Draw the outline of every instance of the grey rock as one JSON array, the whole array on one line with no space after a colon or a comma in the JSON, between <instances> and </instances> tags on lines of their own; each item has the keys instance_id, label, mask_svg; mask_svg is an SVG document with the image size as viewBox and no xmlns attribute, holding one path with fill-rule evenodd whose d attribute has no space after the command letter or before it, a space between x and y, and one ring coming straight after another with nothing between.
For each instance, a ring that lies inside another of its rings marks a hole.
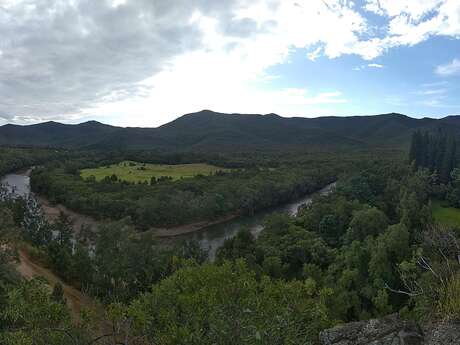
<instances>
[{"instance_id":1,"label":"grey rock","mask_svg":"<svg viewBox=\"0 0 460 345\"><path fill-rule=\"evenodd\" d=\"M425 338L425 345L460 345L460 324L456 322L449 322L447 323L429 324L424 326Z\"/></svg>"},{"instance_id":2,"label":"grey rock","mask_svg":"<svg viewBox=\"0 0 460 345\"><path fill-rule=\"evenodd\" d=\"M397 314L393 314L380 319L373 319L366 321L353 322L322 331L320 334L320 341L322 345L420 345L424 344L423 339L423 333L419 326L414 322L401 320Z\"/></svg>"}]
</instances>

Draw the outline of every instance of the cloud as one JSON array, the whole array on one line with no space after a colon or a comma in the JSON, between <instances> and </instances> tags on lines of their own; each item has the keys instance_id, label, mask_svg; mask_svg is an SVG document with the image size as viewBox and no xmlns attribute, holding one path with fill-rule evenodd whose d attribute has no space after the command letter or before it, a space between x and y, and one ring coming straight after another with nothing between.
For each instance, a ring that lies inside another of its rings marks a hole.
<instances>
[{"instance_id":1,"label":"cloud","mask_svg":"<svg viewBox=\"0 0 460 345\"><path fill-rule=\"evenodd\" d=\"M352 54L371 61L393 47L416 44L436 35L460 37L460 2L456 0L364 0L364 7L352 1L332 0L218 0L0 0L0 105L0 117L7 120L24 121L37 121L49 119L76 119L94 114L108 115L107 108L132 122L134 113L139 117L138 124L162 123L184 112L213 107L225 112L238 106L242 111L254 109L249 97L254 97L258 106L269 105L277 109L306 113L320 101L329 104L346 98L335 94L305 92L301 97L283 89L270 90L268 68L286 62L293 50L306 49L308 58L313 61L322 56L332 59ZM380 17L377 23L370 22L369 11ZM370 62L366 68L381 66Z\"/></svg>"},{"instance_id":2,"label":"cloud","mask_svg":"<svg viewBox=\"0 0 460 345\"><path fill-rule=\"evenodd\" d=\"M355 71L359 71L364 70L368 68L375 68L380 69L385 67L384 65L375 63L369 63L371 64L357 66L353 67L354 72Z\"/></svg>"},{"instance_id":3,"label":"cloud","mask_svg":"<svg viewBox=\"0 0 460 345\"><path fill-rule=\"evenodd\" d=\"M435 73L441 76L450 76L460 74L460 59L454 59L449 63L442 65L437 66L435 70Z\"/></svg>"},{"instance_id":4,"label":"cloud","mask_svg":"<svg viewBox=\"0 0 460 345\"><path fill-rule=\"evenodd\" d=\"M441 5L447 1L440 0L400 0L396 1L392 0L367 0L365 7L365 9L379 15L384 15L392 17L397 17L403 13L409 15L415 21L419 21L425 16L430 13Z\"/></svg>"},{"instance_id":5,"label":"cloud","mask_svg":"<svg viewBox=\"0 0 460 345\"><path fill-rule=\"evenodd\" d=\"M248 36L265 31L265 27L259 27L248 18L232 20L228 15L238 10L237 1L224 0L216 2L170 0L166 1L134 0L121 1L101 0L26 0L12 1L0 2L0 31L2 35L0 42L0 93L0 112L8 117L33 115L41 119L52 118L64 114L75 114L105 99L128 99L146 92L145 86L138 83L162 71L173 58L205 47L203 27L191 21L191 13L199 7L201 15L215 18L217 29L226 37Z\"/></svg>"},{"instance_id":6,"label":"cloud","mask_svg":"<svg viewBox=\"0 0 460 345\"><path fill-rule=\"evenodd\" d=\"M128 101L110 102L102 102L93 108L85 111L87 115L93 114L105 118L110 116L117 115L116 122L121 125L156 126L185 113L197 111L207 108L222 112L249 113L279 113L284 115L311 116L318 113L318 107L328 110L333 106L344 104L348 101L340 91L336 90L314 93L304 88L290 88L274 89L265 83L261 83L230 57L216 53L197 52L176 58L168 69L143 82L151 89L149 95L145 97L137 97ZM122 116L128 112L132 114L128 120ZM226 69L221 69L224 64Z\"/></svg>"},{"instance_id":7,"label":"cloud","mask_svg":"<svg viewBox=\"0 0 460 345\"><path fill-rule=\"evenodd\" d=\"M446 103L446 102L439 98L432 98L434 99L429 99L419 102L419 104L424 106L436 108L442 108L446 109L453 108L459 108L459 105L451 104Z\"/></svg>"},{"instance_id":8,"label":"cloud","mask_svg":"<svg viewBox=\"0 0 460 345\"><path fill-rule=\"evenodd\" d=\"M361 43L363 47L369 50L369 56L377 57L389 49L400 46L412 46L424 41L434 36L450 36L458 38L460 34L460 2L456 0L367 0L365 9L378 15L389 19L385 36L372 39Z\"/></svg>"},{"instance_id":9,"label":"cloud","mask_svg":"<svg viewBox=\"0 0 460 345\"><path fill-rule=\"evenodd\" d=\"M319 47L317 48L311 52L310 51L307 55L309 60L314 61L321 55L322 47Z\"/></svg>"},{"instance_id":10,"label":"cloud","mask_svg":"<svg viewBox=\"0 0 460 345\"><path fill-rule=\"evenodd\" d=\"M154 98L160 88L172 90L167 99L187 97L168 88L170 82L165 78L173 68L183 72L178 81L185 83L187 74L181 67L186 60L186 71L198 65L206 67L193 80L193 87L204 92L209 88L205 81L210 73L218 76L211 88L224 93L229 79L241 89L248 89L250 84L266 78L266 68L286 61L292 49L301 49L320 43L310 58L316 58L322 53L330 57L338 57L359 39L357 35L366 31L365 19L357 12L339 0L319 1L264 0L249 2L234 0L174 0L162 1L140 0L20 0L14 1L0 2L0 32L2 32L0 64L0 112L8 115L7 120L31 118L45 120L66 116L73 119L107 103ZM171 103L169 113L182 109ZM153 103L153 112L158 113L162 110ZM211 61L212 65L203 65L203 61ZM185 108L193 109L193 101ZM225 71L232 71L231 77Z\"/></svg>"},{"instance_id":11,"label":"cloud","mask_svg":"<svg viewBox=\"0 0 460 345\"><path fill-rule=\"evenodd\" d=\"M413 94L418 95L428 96L437 95L443 95L447 93L447 89L429 89L425 90L420 90L412 92Z\"/></svg>"},{"instance_id":12,"label":"cloud","mask_svg":"<svg viewBox=\"0 0 460 345\"><path fill-rule=\"evenodd\" d=\"M426 88L439 87L444 86L448 84L448 82L444 80L440 81L433 82L425 83L424 83L420 85L421 87Z\"/></svg>"}]
</instances>

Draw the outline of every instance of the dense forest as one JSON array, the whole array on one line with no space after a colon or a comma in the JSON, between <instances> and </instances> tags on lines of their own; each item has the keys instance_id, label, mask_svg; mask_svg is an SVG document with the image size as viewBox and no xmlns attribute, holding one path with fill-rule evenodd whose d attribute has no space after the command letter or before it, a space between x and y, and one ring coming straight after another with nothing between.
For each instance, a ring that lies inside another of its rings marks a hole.
<instances>
[{"instance_id":1,"label":"dense forest","mask_svg":"<svg viewBox=\"0 0 460 345\"><path fill-rule=\"evenodd\" d=\"M2 188L0 196L0 342L6 344L311 344L318 344L318 331L342 322L366 319L396 312L410 319L455 318L460 316L458 304L460 271L457 265L456 229L438 225L431 215L431 199L449 200L460 185L460 175L453 160L448 182L444 182L436 168L413 162L412 150L408 158L391 151L375 157L375 153L324 154L299 156L295 161L292 156L258 158L259 167L254 167L255 158L226 157L227 166L239 164L235 172L164 182L164 186L129 184L118 181L90 181L81 179L78 172L82 167L126 159L114 155L108 158L95 153L67 153L57 159L33 163L42 165L33 175L36 190L66 204L89 189L89 195L109 195L115 191L129 191L122 202L129 202L130 193L156 191L173 194L187 186L196 196L214 192L219 187L226 202L236 186L253 187L252 197L263 207L284 200L271 197L283 189L287 200L292 197L291 184L305 193L337 178L336 189L330 194L317 196L301 209L298 216L274 215L266 219L263 232L256 238L244 227L219 249L213 262L195 242L161 243L149 232L141 232L133 214L103 215L112 219L100 225L96 232L74 234L68 218L63 215L54 223L48 222L35 199L15 198ZM44 279L23 280L13 268L16 259L25 253L33 260L50 269L68 284L77 288L99 304L97 308L83 309L77 317L67 307L62 288L58 283L51 290ZM185 208L185 199L173 207Z\"/></svg>"},{"instance_id":2,"label":"dense forest","mask_svg":"<svg viewBox=\"0 0 460 345\"><path fill-rule=\"evenodd\" d=\"M60 159L64 154L64 152L55 150L39 149L5 148L0 148L0 177L8 173L14 172L21 169L30 167L39 164Z\"/></svg>"},{"instance_id":3,"label":"dense forest","mask_svg":"<svg viewBox=\"0 0 460 345\"><path fill-rule=\"evenodd\" d=\"M422 167L428 169L432 172L436 172L443 183L449 182L451 177L451 172L456 165L457 155L457 145L455 137L451 134L447 135L439 131L435 134L431 134L428 132L415 131L412 137L409 155L409 160L414 164L416 168Z\"/></svg>"},{"instance_id":4,"label":"dense forest","mask_svg":"<svg viewBox=\"0 0 460 345\"><path fill-rule=\"evenodd\" d=\"M353 158L344 159L340 154L321 154L300 156L294 161L284 158L249 155L225 158L211 157L206 161L234 169L227 171L219 171L211 176L200 176L173 181L165 179L148 183L130 183L114 176L98 181L91 177L83 179L80 174L80 169L97 165L92 156L76 161L53 162L33 171L31 177L32 190L45 196L54 203L62 203L75 210L102 220L118 220L128 216L139 229L147 229L153 227L168 227L200 221L213 220L230 215L252 214L259 210L278 205L315 191L336 180L339 174L350 169L360 157L366 158L369 154L355 153ZM143 158L131 154L130 158ZM254 166L255 162L260 162L259 166Z\"/></svg>"},{"instance_id":5,"label":"dense forest","mask_svg":"<svg viewBox=\"0 0 460 345\"><path fill-rule=\"evenodd\" d=\"M91 149L110 151L115 149L120 151L133 150L164 152L199 152L204 154L245 152L251 154L255 152L261 153L292 152L302 153L306 149L348 151L355 149L377 149L382 147L403 150L409 145L413 131L433 132L439 130L447 131L455 135L460 135L460 116L449 116L440 119L426 118L418 119L395 113L367 116L350 116L342 117L326 116L315 118L292 117L288 118L273 114L260 115L254 114L229 114L214 112L208 109L194 113L186 114L166 124L156 128L127 128L112 126L93 121L73 125L54 122L48 122L26 126L8 125L0 126L0 145L13 145L86 150Z\"/></svg>"}]
</instances>

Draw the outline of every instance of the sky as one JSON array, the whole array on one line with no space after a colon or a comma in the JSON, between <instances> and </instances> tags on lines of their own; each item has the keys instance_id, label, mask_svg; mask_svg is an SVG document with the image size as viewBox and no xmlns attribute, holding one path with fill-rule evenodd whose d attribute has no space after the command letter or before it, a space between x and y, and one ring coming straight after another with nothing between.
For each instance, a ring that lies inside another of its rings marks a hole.
<instances>
[{"instance_id":1,"label":"sky","mask_svg":"<svg viewBox=\"0 0 460 345\"><path fill-rule=\"evenodd\" d=\"M0 123L31 124L50 120L71 123L95 120L114 125L155 127L171 121L184 114L207 109L228 113L276 113L282 116L302 116L306 117L364 115L397 112L416 117L440 117L460 113L460 0L112 0L0 0Z\"/></svg>"}]
</instances>

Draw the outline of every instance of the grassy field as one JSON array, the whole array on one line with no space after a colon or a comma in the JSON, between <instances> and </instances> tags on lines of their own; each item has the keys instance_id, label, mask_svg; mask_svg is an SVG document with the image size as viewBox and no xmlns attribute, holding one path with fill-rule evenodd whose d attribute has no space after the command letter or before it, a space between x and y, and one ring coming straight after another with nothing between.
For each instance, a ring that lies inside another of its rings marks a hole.
<instances>
[{"instance_id":1,"label":"grassy field","mask_svg":"<svg viewBox=\"0 0 460 345\"><path fill-rule=\"evenodd\" d=\"M440 201L432 201L432 213L435 221L443 225L450 226L455 226L460 227L460 209L455 208L451 207L444 207Z\"/></svg>"},{"instance_id":2,"label":"grassy field","mask_svg":"<svg viewBox=\"0 0 460 345\"><path fill-rule=\"evenodd\" d=\"M194 164L166 165L156 164L147 164L129 161L124 161L117 164L91 169L83 169L81 172L81 177L86 178L93 175L98 181L103 179L105 176L117 175L118 179L132 182L147 181L149 182L152 176L158 178L164 176L170 177L174 180L193 177L199 174L204 175L208 175L217 171L222 170L224 171L229 170L214 166L200 163Z\"/></svg>"}]
</instances>

